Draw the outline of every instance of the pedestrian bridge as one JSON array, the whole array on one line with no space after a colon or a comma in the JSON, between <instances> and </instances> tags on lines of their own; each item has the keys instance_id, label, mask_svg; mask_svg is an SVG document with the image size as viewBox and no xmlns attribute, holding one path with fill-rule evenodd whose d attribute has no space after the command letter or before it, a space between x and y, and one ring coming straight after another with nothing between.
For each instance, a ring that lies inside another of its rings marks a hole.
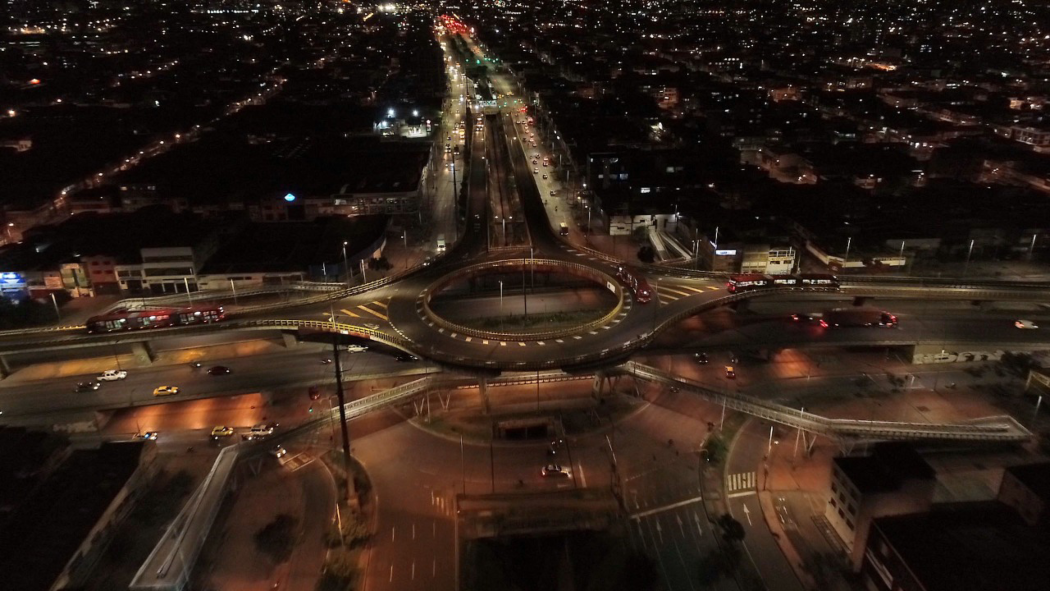
<instances>
[{"instance_id":1,"label":"pedestrian bridge","mask_svg":"<svg viewBox=\"0 0 1050 591\"><path fill-rule=\"evenodd\" d=\"M1032 433L1011 416L992 416L959 423L919 423L846 419L833 419L791 408L778 403L739 393L716 391L698 382L651 366L630 361L606 371L606 375L628 375L638 379L674 386L735 410L773 422L832 439L845 446L882 441L947 441L989 444L1022 443L1031 439Z\"/></svg>"}]
</instances>

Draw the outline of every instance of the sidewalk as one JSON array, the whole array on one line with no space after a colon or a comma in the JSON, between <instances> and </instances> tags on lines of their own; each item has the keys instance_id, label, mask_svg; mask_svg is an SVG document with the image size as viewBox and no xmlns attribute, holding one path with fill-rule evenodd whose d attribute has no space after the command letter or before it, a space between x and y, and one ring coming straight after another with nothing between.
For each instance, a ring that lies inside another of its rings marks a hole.
<instances>
[{"instance_id":1,"label":"sidewalk","mask_svg":"<svg viewBox=\"0 0 1050 591\"><path fill-rule=\"evenodd\" d=\"M836 451L832 443L821 439L807 458L804 442L799 438L797 452L795 446L796 433L791 433L775 446L767 462L756 468L760 504L764 518L777 543L804 586L810 589L845 591L852 589L844 577L845 564L842 546L835 543L837 539L829 539L820 528L825 500L823 495L830 483L831 460Z\"/></svg>"}]
</instances>

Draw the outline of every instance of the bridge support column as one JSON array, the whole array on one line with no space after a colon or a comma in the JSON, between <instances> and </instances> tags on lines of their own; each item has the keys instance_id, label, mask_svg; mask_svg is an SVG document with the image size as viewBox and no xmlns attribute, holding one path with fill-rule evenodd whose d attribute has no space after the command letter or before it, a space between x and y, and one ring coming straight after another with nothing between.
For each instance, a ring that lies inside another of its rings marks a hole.
<instances>
[{"instance_id":1,"label":"bridge support column","mask_svg":"<svg viewBox=\"0 0 1050 591\"><path fill-rule=\"evenodd\" d=\"M594 380L592 384L592 396L596 399L600 399L602 396L605 383L608 378L603 370L595 372Z\"/></svg>"},{"instance_id":2,"label":"bridge support column","mask_svg":"<svg viewBox=\"0 0 1050 591\"><path fill-rule=\"evenodd\" d=\"M853 298L853 306L859 307L864 306L867 302L869 298L861 296L857 296Z\"/></svg>"},{"instance_id":3,"label":"bridge support column","mask_svg":"<svg viewBox=\"0 0 1050 591\"><path fill-rule=\"evenodd\" d=\"M295 348L298 344L298 337L296 333L286 332L282 332L282 340L285 347L290 349Z\"/></svg>"},{"instance_id":4,"label":"bridge support column","mask_svg":"<svg viewBox=\"0 0 1050 591\"><path fill-rule=\"evenodd\" d=\"M151 365L154 360L154 355L151 348L147 342L136 342L131 345L132 352L137 362L141 365L146 366Z\"/></svg>"},{"instance_id":5,"label":"bridge support column","mask_svg":"<svg viewBox=\"0 0 1050 591\"><path fill-rule=\"evenodd\" d=\"M483 407L483 411L486 415L490 413L490 403L487 391L487 379L481 378L478 383L479 388L479 392L481 397Z\"/></svg>"},{"instance_id":6,"label":"bridge support column","mask_svg":"<svg viewBox=\"0 0 1050 591\"><path fill-rule=\"evenodd\" d=\"M0 379L3 379L9 376L12 372L9 365L8 361L6 357L0 354Z\"/></svg>"}]
</instances>

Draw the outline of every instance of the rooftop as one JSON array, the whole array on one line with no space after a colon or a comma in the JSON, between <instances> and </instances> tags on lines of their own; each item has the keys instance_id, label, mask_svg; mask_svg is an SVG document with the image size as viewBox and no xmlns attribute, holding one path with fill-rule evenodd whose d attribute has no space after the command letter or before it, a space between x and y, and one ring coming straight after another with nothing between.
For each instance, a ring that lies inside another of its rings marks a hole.
<instances>
[{"instance_id":1,"label":"rooftop","mask_svg":"<svg viewBox=\"0 0 1050 591\"><path fill-rule=\"evenodd\" d=\"M983 502L943 506L928 513L878 518L873 523L927 591L985 591L995 589L1025 590L1044 588L1050 579L1050 542L1045 535L1026 525L1014 511L996 502Z\"/></svg>"}]
</instances>

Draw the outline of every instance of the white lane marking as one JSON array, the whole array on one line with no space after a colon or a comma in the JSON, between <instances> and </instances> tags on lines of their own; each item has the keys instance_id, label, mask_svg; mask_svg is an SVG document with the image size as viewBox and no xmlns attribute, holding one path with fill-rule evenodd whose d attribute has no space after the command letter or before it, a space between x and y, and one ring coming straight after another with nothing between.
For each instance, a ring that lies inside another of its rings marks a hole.
<instances>
[{"instance_id":1,"label":"white lane marking","mask_svg":"<svg viewBox=\"0 0 1050 591\"><path fill-rule=\"evenodd\" d=\"M746 503L742 503L743 509L744 512L746 517L749 524L753 526L753 524L750 517L750 511Z\"/></svg>"},{"instance_id":2,"label":"white lane marking","mask_svg":"<svg viewBox=\"0 0 1050 591\"><path fill-rule=\"evenodd\" d=\"M726 495L726 498L736 498L749 496L757 494L757 491L753 490L745 491L733 493Z\"/></svg>"},{"instance_id":3,"label":"white lane marking","mask_svg":"<svg viewBox=\"0 0 1050 591\"><path fill-rule=\"evenodd\" d=\"M702 499L699 495L690 499L685 500L633 514L629 517L636 520L647 516L695 503L700 502Z\"/></svg>"}]
</instances>

